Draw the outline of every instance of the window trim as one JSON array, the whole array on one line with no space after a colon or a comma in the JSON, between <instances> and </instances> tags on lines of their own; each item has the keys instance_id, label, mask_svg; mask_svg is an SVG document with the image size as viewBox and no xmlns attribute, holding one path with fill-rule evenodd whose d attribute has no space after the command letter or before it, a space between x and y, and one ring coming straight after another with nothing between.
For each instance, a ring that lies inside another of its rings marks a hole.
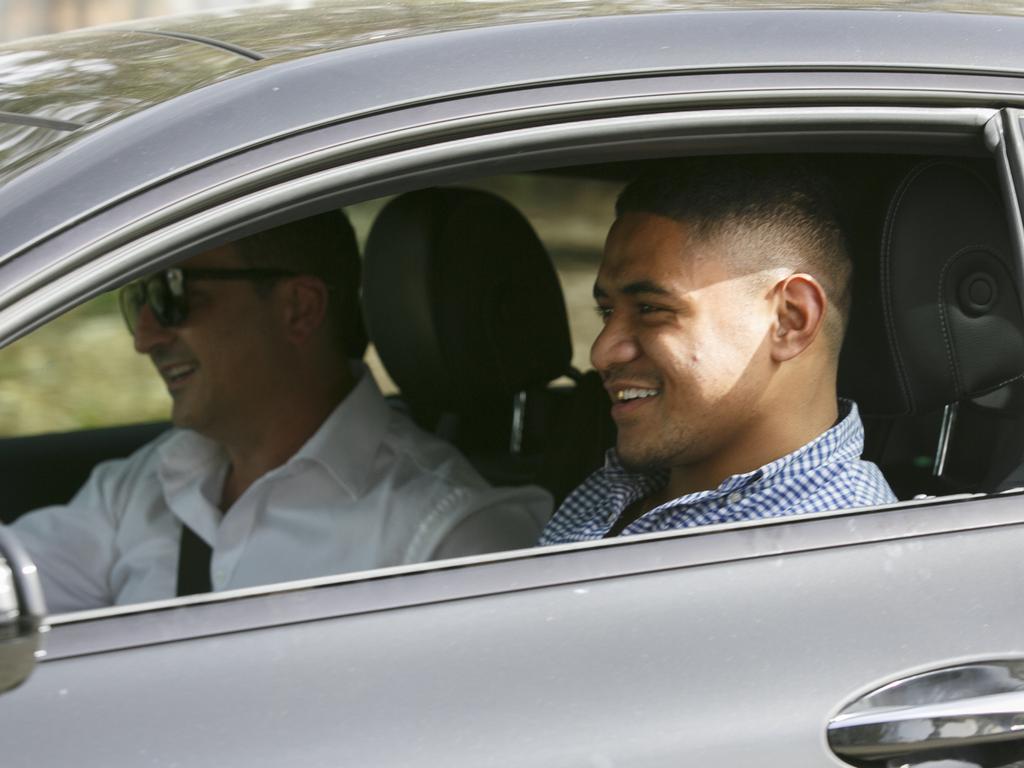
<instances>
[{"instance_id":1,"label":"window trim","mask_svg":"<svg viewBox=\"0 0 1024 768\"><path fill-rule=\"evenodd\" d=\"M75 305L157 266L255 229L312 212L418 187L463 178L604 160L713 150L721 152L764 147L766 141L802 146L812 139L848 144L919 140L930 147L998 149L985 129L1000 112L990 108L876 107L756 107L594 118L459 137L430 143L443 130L434 124L328 147L318 153L275 165L258 174L266 183L244 175L166 207L159 215L99 239L41 270L0 300L0 338L11 341ZM513 552L352 574L52 617L47 660L335 617L736 560L1024 523L1024 510L1011 495L987 498L985 505L954 497L865 510L852 510ZM291 178L294 164L314 161L333 167ZM235 191L239 196L194 214L204 199L221 199ZM141 233L126 244L106 250L135 231ZM469 119L456 122L461 126L476 124Z\"/></svg>"},{"instance_id":2,"label":"window trim","mask_svg":"<svg viewBox=\"0 0 1024 768\"><path fill-rule=\"evenodd\" d=\"M636 575L695 568L841 548L1019 526L1024 525L1024 488L993 495L965 495L901 502L890 505L734 523L553 546L389 568L155 602L91 610L48 617L50 631L39 659L43 662L235 633L447 602L579 584Z\"/></svg>"},{"instance_id":3,"label":"window trim","mask_svg":"<svg viewBox=\"0 0 1024 768\"><path fill-rule=\"evenodd\" d=\"M160 265L171 263L204 248L292 218L430 184L445 183L472 175L491 175L607 159L610 152L620 159L701 152L749 151L752 143L777 149L805 145L813 139L845 144L915 139L931 149L972 146L993 151L984 128L999 111L990 108L878 107L760 107L674 112L586 119L474 135L431 143L431 139L454 129L450 123L433 124L327 147L318 152L237 177L176 201L152 215L74 250L6 289L0 299L0 348L70 308ZM292 179L295 165L329 167ZM453 122L476 125L474 117ZM396 144L406 148L389 152Z\"/></svg>"}]
</instances>

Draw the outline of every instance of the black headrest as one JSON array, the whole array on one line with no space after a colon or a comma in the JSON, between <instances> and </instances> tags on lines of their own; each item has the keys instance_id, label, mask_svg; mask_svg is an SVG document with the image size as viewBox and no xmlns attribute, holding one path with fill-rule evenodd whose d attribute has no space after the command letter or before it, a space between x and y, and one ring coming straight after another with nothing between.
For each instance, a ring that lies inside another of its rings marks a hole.
<instances>
[{"instance_id":1,"label":"black headrest","mask_svg":"<svg viewBox=\"0 0 1024 768\"><path fill-rule=\"evenodd\" d=\"M384 364L408 401L461 412L472 403L481 403L544 384L568 371L571 358L571 342L562 291L548 255L527 220L513 207L493 194L475 190L434 188L403 194L386 205L373 224L365 249L363 295L369 333Z\"/></svg>"},{"instance_id":2,"label":"black headrest","mask_svg":"<svg viewBox=\"0 0 1024 768\"><path fill-rule=\"evenodd\" d=\"M1015 277L1014 257L1002 199L989 182L974 168L949 161L929 161L916 166L901 182L891 201L886 218L877 275L865 270L855 280L853 313L840 367L841 392L857 400L865 413L877 415L924 413L995 389L1024 374L1024 323Z\"/></svg>"}]
</instances>

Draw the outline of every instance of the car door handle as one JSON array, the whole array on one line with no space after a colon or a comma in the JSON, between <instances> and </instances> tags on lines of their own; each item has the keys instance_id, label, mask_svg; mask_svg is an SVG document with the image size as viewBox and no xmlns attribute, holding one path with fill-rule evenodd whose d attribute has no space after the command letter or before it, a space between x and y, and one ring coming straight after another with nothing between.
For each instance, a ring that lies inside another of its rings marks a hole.
<instances>
[{"instance_id":1,"label":"car door handle","mask_svg":"<svg viewBox=\"0 0 1024 768\"><path fill-rule=\"evenodd\" d=\"M1024 760L1024 660L996 660L939 669L891 682L857 699L842 709L828 724L828 741L834 753L849 764L866 768L897 765L908 767L941 760L963 765L996 768Z\"/></svg>"}]
</instances>

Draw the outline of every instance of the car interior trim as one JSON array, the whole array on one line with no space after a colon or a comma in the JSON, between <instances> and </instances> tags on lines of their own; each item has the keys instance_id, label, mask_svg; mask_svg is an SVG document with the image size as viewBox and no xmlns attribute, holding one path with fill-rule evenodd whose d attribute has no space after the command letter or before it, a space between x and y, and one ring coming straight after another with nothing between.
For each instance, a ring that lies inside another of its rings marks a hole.
<instances>
[{"instance_id":1,"label":"car interior trim","mask_svg":"<svg viewBox=\"0 0 1024 768\"><path fill-rule=\"evenodd\" d=\"M1010 225L1010 235L1016 256L1016 280L1023 310L1024 304L1024 220L1021 216L1020 206L1024 201L1024 158L1021 153L1024 152L1024 135L1021 131L1019 113L1016 109L1007 109L991 119L986 127L986 139L996 155L1000 186L1004 197L1007 220Z\"/></svg>"}]
</instances>

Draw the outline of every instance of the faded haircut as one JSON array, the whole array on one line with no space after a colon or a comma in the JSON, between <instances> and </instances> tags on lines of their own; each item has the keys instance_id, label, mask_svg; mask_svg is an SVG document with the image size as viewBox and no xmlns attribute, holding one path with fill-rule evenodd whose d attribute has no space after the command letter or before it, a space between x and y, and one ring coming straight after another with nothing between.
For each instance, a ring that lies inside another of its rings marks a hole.
<instances>
[{"instance_id":1,"label":"faded haircut","mask_svg":"<svg viewBox=\"0 0 1024 768\"><path fill-rule=\"evenodd\" d=\"M236 242L241 258L251 267L285 269L319 278L328 288L328 321L332 335L348 357L361 358L366 346L366 335L363 323L359 293L361 265L355 233L344 212L333 210L247 236Z\"/></svg>"},{"instance_id":2,"label":"faded haircut","mask_svg":"<svg viewBox=\"0 0 1024 768\"><path fill-rule=\"evenodd\" d=\"M785 268L812 275L822 286L835 312L827 312L823 329L835 354L839 352L850 312L852 265L849 248L835 209L835 193L828 179L795 157L748 157L697 158L669 163L632 181L621 193L616 204L617 217L631 212L656 214L689 225L697 238L705 241L725 235L738 235L747 243L742 253L733 253L733 266L739 269Z\"/></svg>"}]
</instances>

